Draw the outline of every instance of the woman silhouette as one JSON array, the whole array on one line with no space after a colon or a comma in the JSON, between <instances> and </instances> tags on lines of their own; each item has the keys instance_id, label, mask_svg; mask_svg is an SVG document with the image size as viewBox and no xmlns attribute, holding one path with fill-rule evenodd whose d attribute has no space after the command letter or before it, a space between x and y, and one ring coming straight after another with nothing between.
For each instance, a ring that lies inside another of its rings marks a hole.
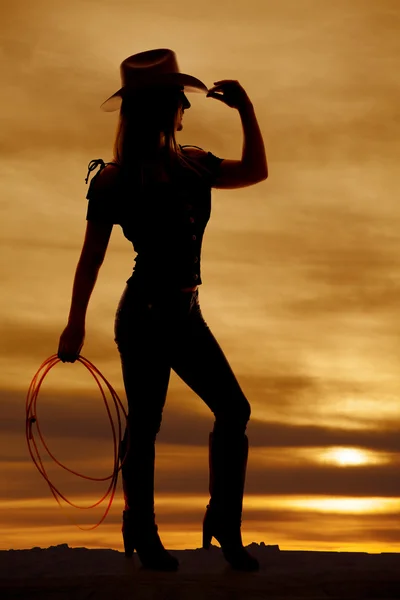
<instances>
[{"instance_id":1,"label":"woman silhouette","mask_svg":"<svg viewBox=\"0 0 400 600\"><path fill-rule=\"evenodd\" d=\"M106 251L113 225L119 224L137 254L133 273L127 282L117 309L115 321L115 341L119 350L128 405L128 427L122 443L121 456L128 452L122 471L125 506L122 528L125 554L131 557L136 550L144 569L177 570L178 562L164 547L159 537L154 512L155 437L160 429L171 369L205 402L215 416L214 428L209 437L210 497L203 523L203 547L208 548L213 536L220 544L225 558L234 569L250 571L259 569L258 561L244 549L241 536L242 507L249 443L245 431L250 415L250 406L223 352L203 318L199 305L200 261L202 238L211 211L211 188L238 188L255 184L267 178L267 165L263 141L251 101L238 82L231 80L219 81L208 91L202 81L179 72L175 53L167 49L156 49L133 55L121 63L122 87L101 106L106 110L121 109L112 162L91 161L88 173L100 166L89 187L86 233L74 280L68 323L60 338L58 356L64 362L75 362L84 343L86 310ZM202 92L239 111L244 137L242 160L221 159L200 148L176 144L175 133L182 129L182 115L191 106L184 92Z\"/></svg>"}]
</instances>

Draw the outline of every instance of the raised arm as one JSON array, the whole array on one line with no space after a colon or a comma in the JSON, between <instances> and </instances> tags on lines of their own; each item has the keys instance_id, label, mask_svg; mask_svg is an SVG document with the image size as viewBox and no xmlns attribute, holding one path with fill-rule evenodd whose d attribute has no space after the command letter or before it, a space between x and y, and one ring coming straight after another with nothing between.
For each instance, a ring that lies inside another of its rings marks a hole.
<instances>
[{"instance_id":1,"label":"raised arm","mask_svg":"<svg viewBox=\"0 0 400 600\"><path fill-rule=\"evenodd\" d=\"M209 90L207 96L217 99L231 107L238 110L242 125L243 133L243 143L241 160L224 159L220 166L219 174L213 187L225 189L231 189L249 186L265 180L268 176L268 168L264 143L252 103L242 86L236 80L224 80L216 82L214 87Z\"/></svg>"},{"instance_id":2,"label":"raised arm","mask_svg":"<svg viewBox=\"0 0 400 600\"><path fill-rule=\"evenodd\" d=\"M84 342L86 313L89 301L96 282L99 270L103 262L108 245L113 225L108 223L95 222L88 220L82 251L77 266L74 279L68 323L60 338L58 352L59 358L64 362L75 362L80 352Z\"/></svg>"}]
</instances>

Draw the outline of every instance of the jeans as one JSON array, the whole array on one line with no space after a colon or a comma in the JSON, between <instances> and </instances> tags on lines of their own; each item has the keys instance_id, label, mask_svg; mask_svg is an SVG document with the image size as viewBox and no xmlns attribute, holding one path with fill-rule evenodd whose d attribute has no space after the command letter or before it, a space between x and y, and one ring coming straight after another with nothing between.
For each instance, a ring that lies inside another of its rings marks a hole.
<instances>
[{"instance_id":1,"label":"jeans","mask_svg":"<svg viewBox=\"0 0 400 600\"><path fill-rule=\"evenodd\" d=\"M215 416L214 430L227 437L244 435L251 411L250 406L222 350L202 316L199 301L199 291L190 292L172 291L161 288L151 292L131 280L123 293L117 309L115 321L115 339L120 355L124 382L128 405L128 422L130 431L136 439L154 441L161 426L163 408L165 404L171 369L205 402Z\"/></svg>"}]
</instances>

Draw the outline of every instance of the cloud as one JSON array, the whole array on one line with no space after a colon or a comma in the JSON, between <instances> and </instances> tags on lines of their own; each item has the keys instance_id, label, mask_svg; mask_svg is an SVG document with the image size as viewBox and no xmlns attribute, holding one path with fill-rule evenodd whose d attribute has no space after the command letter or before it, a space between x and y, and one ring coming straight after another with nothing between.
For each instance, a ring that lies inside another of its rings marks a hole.
<instances>
[{"instance_id":1,"label":"cloud","mask_svg":"<svg viewBox=\"0 0 400 600\"><path fill-rule=\"evenodd\" d=\"M385 452L400 452L400 443L397 436L398 422L372 415L353 419L353 428L346 422L346 427L312 422L313 398L311 394L307 423L296 423L297 412L294 413L294 421L289 417L302 391L294 387L289 378L257 377L243 377L244 389L253 389L251 396L269 406L272 413L275 405L290 414L275 421L267 417L251 416L248 427L251 444L256 447L309 447L332 446L356 447ZM103 405L99 403L100 393L94 383L83 394L73 387L67 394L59 388L41 388L37 406L43 428L55 439L77 438L99 440L110 439L109 424ZM168 392L159 438L162 443L195 446L203 446L216 417L196 394L175 378ZM1 396L4 409L0 429L5 434L22 433L25 419L25 394L3 390ZM124 391L118 390L120 398L127 409ZM91 381L85 370L80 367L82 376ZM70 374L77 366L70 365L67 369ZM109 404L113 406L111 398L107 393ZM312 393L318 395L318 387Z\"/></svg>"}]
</instances>

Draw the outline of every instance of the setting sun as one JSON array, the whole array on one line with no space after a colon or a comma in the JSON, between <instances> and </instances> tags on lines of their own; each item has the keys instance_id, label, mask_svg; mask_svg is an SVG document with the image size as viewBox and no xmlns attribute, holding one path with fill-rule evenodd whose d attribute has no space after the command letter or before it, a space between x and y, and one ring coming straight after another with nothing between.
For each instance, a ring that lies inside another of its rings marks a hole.
<instances>
[{"instance_id":1,"label":"setting sun","mask_svg":"<svg viewBox=\"0 0 400 600\"><path fill-rule=\"evenodd\" d=\"M357 448L334 447L328 449L322 454L322 458L328 462L332 462L340 466L359 466L368 464L371 462L376 462L369 455L369 453Z\"/></svg>"}]
</instances>

